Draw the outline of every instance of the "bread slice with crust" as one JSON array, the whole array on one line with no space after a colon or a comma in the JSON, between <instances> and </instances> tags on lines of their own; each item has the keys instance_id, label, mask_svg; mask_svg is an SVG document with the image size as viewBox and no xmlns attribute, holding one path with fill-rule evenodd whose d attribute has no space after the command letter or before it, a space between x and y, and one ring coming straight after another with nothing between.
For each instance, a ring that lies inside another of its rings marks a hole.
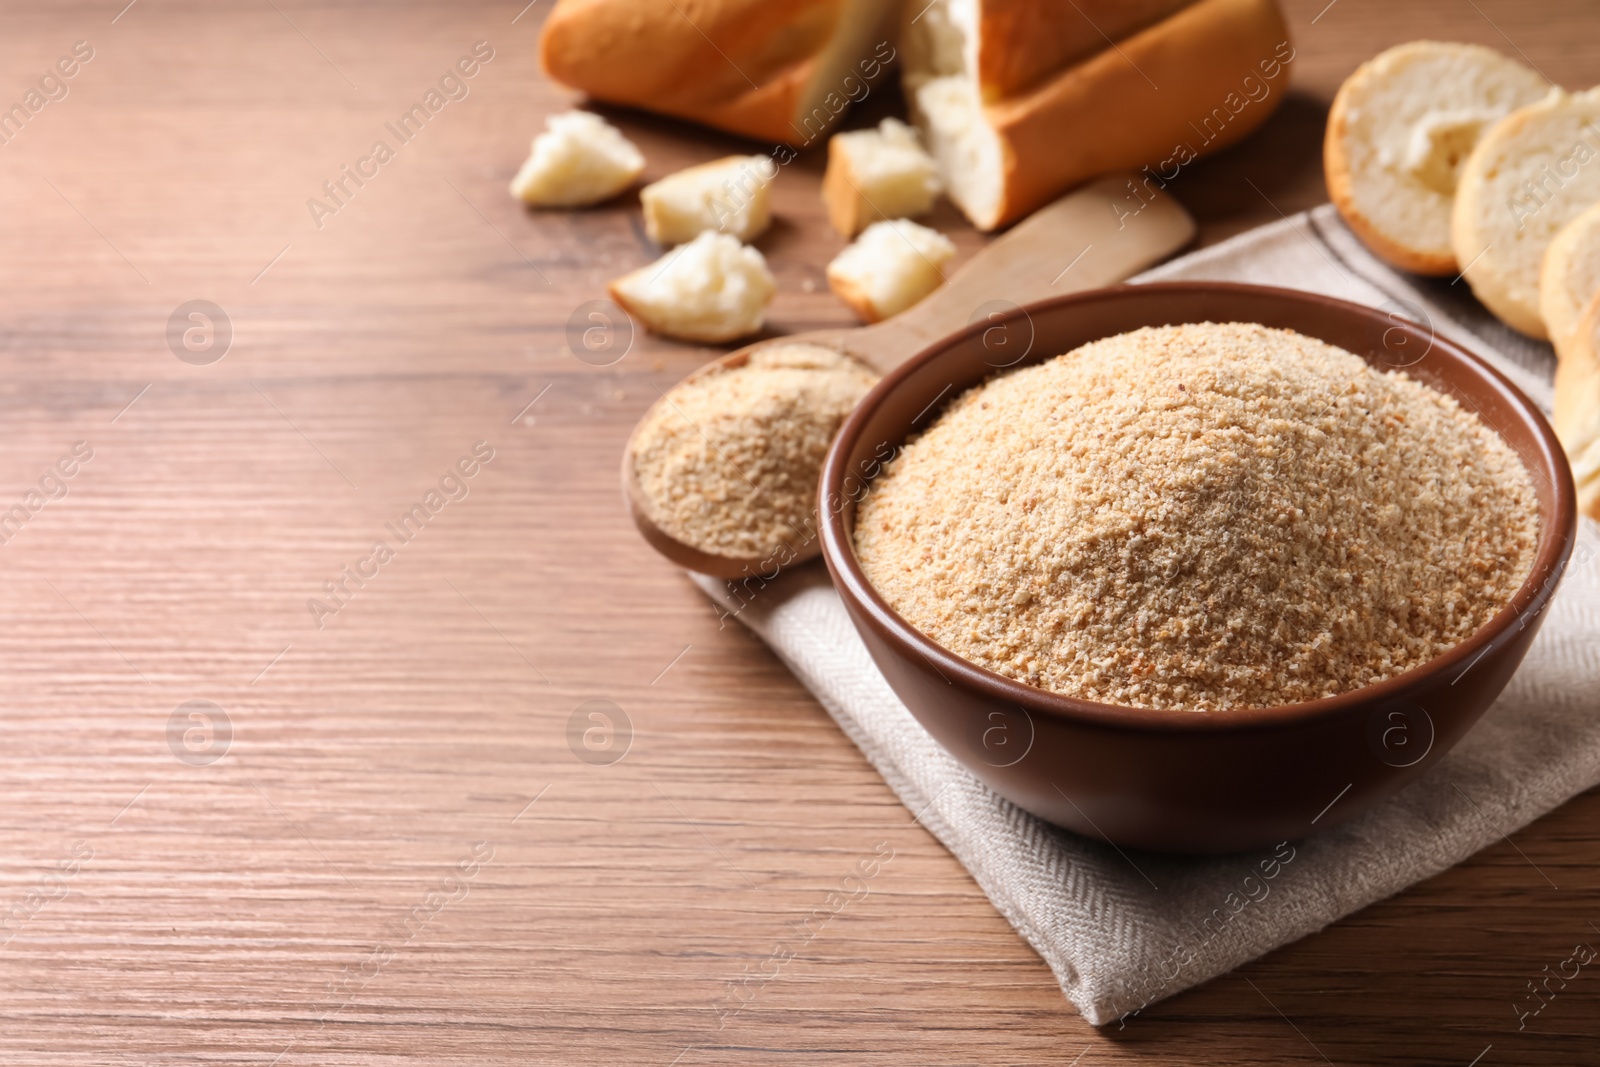
<instances>
[{"instance_id":1,"label":"bread slice with crust","mask_svg":"<svg viewBox=\"0 0 1600 1067\"><path fill-rule=\"evenodd\" d=\"M1541 99L1551 88L1538 73L1486 47L1469 44L1417 41L1393 47L1362 64L1340 87L1330 111L1324 142L1324 168L1329 195L1348 224L1378 256L1403 269L1427 275L1451 275L1459 269L1451 242L1451 212L1461 167L1485 129L1512 111Z\"/></svg>"},{"instance_id":2,"label":"bread slice with crust","mask_svg":"<svg viewBox=\"0 0 1600 1067\"><path fill-rule=\"evenodd\" d=\"M862 99L895 58L894 35L900 4L892 0L559 0L542 27L539 56L546 72L557 81L602 100L693 120L738 134L800 147L818 137L853 103Z\"/></svg>"},{"instance_id":3,"label":"bread slice with crust","mask_svg":"<svg viewBox=\"0 0 1600 1067\"><path fill-rule=\"evenodd\" d=\"M1600 521L1600 293L1595 293L1563 344L1556 376L1553 425L1569 457L1578 491L1580 511Z\"/></svg>"},{"instance_id":4,"label":"bread slice with crust","mask_svg":"<svg viewBox=\"0 0 1600 1067\"><path fill-rule=\"evenodd\" d=\"M1560 351L1565 340L1575 328L1585 306L1600 290L1600 201L1597 201L1560 230L1545 252L1540 275L1540 310L1550 337Z\"/></svg>"},{"instance_id":5,"label":"bread slice with crust","mask_svg":"<svg viewBox=\"0 0 1600 1067\"><path fill-rule=\"evenodd\" d=\"M1464 165L1452 214L1451 244L1475 295L1506 324L1530 336L1543 339L1548 335L1540 307L1540 273L1545 252L1560 229L1600 198L1600 92L1600 88L1573 94L1555 88L1541 101L1514 111L1486 131Z\"/></svg>"}]
</instances>

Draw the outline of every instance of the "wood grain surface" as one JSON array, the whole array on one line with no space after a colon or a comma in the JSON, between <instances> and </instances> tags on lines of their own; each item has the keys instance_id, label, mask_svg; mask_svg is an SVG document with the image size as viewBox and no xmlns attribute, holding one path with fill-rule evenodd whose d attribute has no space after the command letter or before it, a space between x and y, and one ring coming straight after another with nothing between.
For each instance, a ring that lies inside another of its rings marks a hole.
<instances>
[{"instance_id":1,"label":"wood grain surface","mask_svg":"<svg viewBox=\"0 0 1600 1067\"><path fill-rule=\"evenodd\" d=\"M986 1063L990 1064L1600 1064L1600 975L1584 971L1519 1030L1513 1004L1578 942L1600 943L1600 796L1590 793L1442 876L1103 1033L1070 1011L1047 970L776 660L645 547L623 515L616 478L620 443L648 403L713 352L641 336L614 366L588 366L565 350L567 319L611 277L653 258L630 203L570 214L528 214L504 190L543 116L568 100L537 73L534 42L551 0L509 3L97 2L6 5L0 44L0 101L20 100L82 40L94 51L0 149L0 514L20 504L0 550L0 1062L15 1064ZM1574 88L1600 81L1595 0L1292 0L1296 86L1274 119L1243 147L1187 169L1173 186L1211 241L1323 201L1319 145L1327 101L1356 63L1391 43L1423 36L1479 41L1514 52ZM789 165L774 189L778 222L760 243L780 283L772 324L780 333L849 324L821 277L839 242L824 225L816 155ZM494 50L455 98L320 221L306 207L480 40ZM649 177L746 146L672 121L613 113L649 157ZM581 761L568 726L589 700L622 708L612 763ZM801 939L795 925L872 854L887 855L867 893ZM232 335L182 335L194 300L213 301ZM441 507L408 539L390 530L433 490ZM982 241L945 208L933 219L967 254ZM852 118L864 124L899 106L887 89Z\"/></svg>"}]
</instances>

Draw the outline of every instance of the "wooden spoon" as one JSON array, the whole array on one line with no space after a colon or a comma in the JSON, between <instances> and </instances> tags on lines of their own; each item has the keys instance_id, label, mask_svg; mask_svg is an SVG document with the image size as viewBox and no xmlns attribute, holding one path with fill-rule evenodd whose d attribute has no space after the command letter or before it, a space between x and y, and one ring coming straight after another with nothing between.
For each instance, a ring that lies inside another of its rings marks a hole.
<instances>
[{"instance_id":1,"label":"wooden spoon","mask_svg":"<svg viewBox=\"0 0 1600 1067\"><path fill-rule=\"evenodd\" d=\"M932 295L895 317L870 326L814 332L764 340L721 357L691 374L685 382L745 365L753 351L772 345L813 344L845 353L884 375L930 344L968 326L986 302L1002 302L999 311L1062 293L1098 288L1124 280L1187 244L1196 232L1192 217L1170 197L1140 186L1132 173L1109 174L1058 199L985 246ZM728 579L760 574L770 577L776 561L772 556L748 559L711 554L677 540L652 521L634 463L636 427L623 454L623 488L635 523L646 540L665 557L691 570ZM817 538L782 552L781 563L790 564L813 558L821 552ZM671 390L655 406L668 402ZM1142 188L1143 201L1132 189Z\"/></svg>"}]
</instances>

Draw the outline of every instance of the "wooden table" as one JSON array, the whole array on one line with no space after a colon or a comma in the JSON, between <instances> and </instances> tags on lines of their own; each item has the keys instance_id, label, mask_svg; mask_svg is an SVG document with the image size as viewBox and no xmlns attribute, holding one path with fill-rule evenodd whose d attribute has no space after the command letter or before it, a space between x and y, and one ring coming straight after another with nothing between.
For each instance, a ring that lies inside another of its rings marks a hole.
<instances>
[{"instance_id":1,"label":"wooden table","mask_svg":"<svg viewBox=\"0 0 1600 1067\"><path fill-rule=\"evenodd\" d=\"M628 205L570 214L525 214L504 191L543 115L567 101L536 72L534 43L549 2L310 5L302 1L100 0L9 8L0 97L18 99L81 40L94 54L0 149L1 512L20 504L0 548L0 1063L23 1064L725 1063L1588 1064L1600 1062L1600 976L1584 972L1519 1033L1511 1003L1578 941L1600 944L1600 796L1590 793L1445 875L1144 1014L1121 1032L1095 1033L1070 1011L1046 969L773 657L646 548L623 517L614 470L626 431L657 394L711 354L642 336L619 364L595 368L564 352L567 318L611 277L653 256ZM1297 87L1267 128L1241 149L1189 169L1174 186L1211 241L1323 200L1318 154L1325 107L1342 76L1384 45L1426 35L1512 49L1571 87L1600 81L1596 2L1293 0ZM822 225L816 157L789 166L775 191L779 221L761 244L780 281L772 321L785 332L846 323L821 274L839 243ZM458 98L318 220L307 205L480 40L494 49ZM736 1014L729 985L764 963L861 858L884 848L894 859ZM663 120L620 115L657 176L740 143ZM632 727L625 759L583 763L568 738L576 708L596 699L620 706ZM432 489L440 506L406 539L392 530ZM935 219L968 252L981 241L946 208ZM888 90L856 117L864 122L897 106ZM223 309L190 320L191 300Z\"/></svg>"}]
</instances>

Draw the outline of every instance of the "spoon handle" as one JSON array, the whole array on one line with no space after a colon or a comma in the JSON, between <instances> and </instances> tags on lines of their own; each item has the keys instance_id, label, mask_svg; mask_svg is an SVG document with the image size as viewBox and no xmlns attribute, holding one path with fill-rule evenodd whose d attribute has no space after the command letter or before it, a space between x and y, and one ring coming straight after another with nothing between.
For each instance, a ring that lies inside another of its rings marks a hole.
<instances>
[{"instance_id":1,"label":"spoon handle","mask_svg":"<svg viewBox=\"0 0 1600 1067\"><path fill-rule=\"evenodd\" d=\"M850 354L886 374L926 346L973 323L1047 297L1117 284L1187 244L1195 234L1195 223L1182 206L1129 171L1102 176L1054 201L985 246L961 267L946 284L912 308L882 323L841 334L838 339Z\"/></svg>"}]
</instances>

